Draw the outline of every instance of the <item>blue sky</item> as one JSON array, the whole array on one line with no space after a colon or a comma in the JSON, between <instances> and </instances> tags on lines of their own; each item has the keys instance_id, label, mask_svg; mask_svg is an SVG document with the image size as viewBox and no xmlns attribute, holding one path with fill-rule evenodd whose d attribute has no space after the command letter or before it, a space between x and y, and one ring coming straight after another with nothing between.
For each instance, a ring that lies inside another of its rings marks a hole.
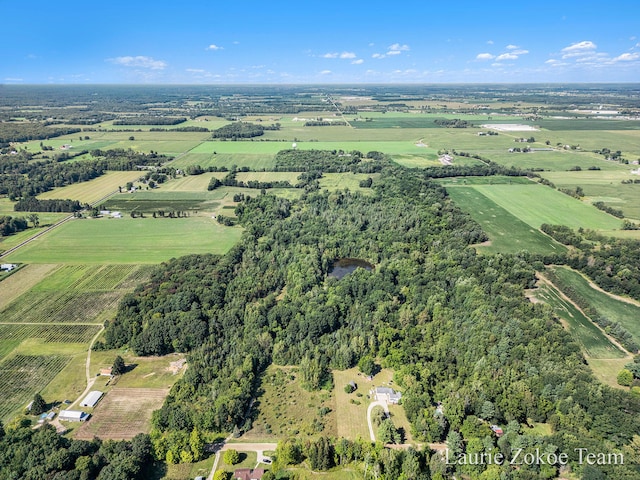
<instances>
[{"instance_id":1,"label":"blue sky","mask_svg":"<svg viewBox=\"0 0 640 480\"><path fill-rule=\"evenodd\" d=\"M452 2L427 0L397 2L330 0L315 2L187 0L181 2L87 1L0 0L2 19L0 47L0 83L129 83L225 84L236 83L467 83L490 82L640 82L640 10L636 1L559 1L534 0Z\"/></svg>"}]
</instances>

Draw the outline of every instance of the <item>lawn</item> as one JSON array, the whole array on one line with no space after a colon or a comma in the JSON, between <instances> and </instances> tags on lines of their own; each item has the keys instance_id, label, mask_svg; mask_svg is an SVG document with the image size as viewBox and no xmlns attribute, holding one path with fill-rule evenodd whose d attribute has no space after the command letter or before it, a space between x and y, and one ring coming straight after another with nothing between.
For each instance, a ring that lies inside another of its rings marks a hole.
<instances>
[{"instance_id":1,"label":"lawn","mask_svg":"<svg viewBox=\"0 0 640 480\"><path fill-rule=\"evenodd\" d=\"M94 263L116 263L125 264L158 263L175 257L196 253L226 253L239 239L243 230L238 227L225 227L208 217L170 218L140 218L134 219L125 217L118 219L103 218L74 220L66 223L8 256L5 260L16 263L73 263L77 264Z\"/></svg>"},{"instance_id":2,"label":"lawn","mask_svg":"<svg viewBox=\"0 0 640 480\"><path fill-rule=\"evenodd\" d=\"M478 223L490 238L490 244L479 246L479 250L489 253L513 253L523 250L533 253L546 254L566 251L566 248L535 228L527 224L483 194L473 186L447 186L447 191L458 207L468 213ZM530 188L528 185L523 188Z\"/></svg>"},{"instance_id":3,"label":"lawn","mask_svg":"<svg viewBox=\"0 0 640 480\"><path fill-rule=\"evenodd\" d=\"M332 372L334 377L334 394L336 401L336 411L337 431L338 437L354 440L360 438L366 440L370 438L367 420L367 409L370 402L369 393L371 386L371 382L367 381L357 368L353 368L346 370L335 370ZM344 388L350 381L354 381L357 386L357 390L349 394L345 392Z\"/></svg>"},{"instance_id":4,"label":"lawn","mask_svg":"<svg viewBox=\"0 0 640 480\"><path fill-rule=\"evenodd\" d=\"M554 273L561 281L564 285L570 285L578 296L585 300L597 311L599 315L618 323L629 331L636 343L640 344L640 307L636 302L630 303L617 299L610 295L598 289L592 288L586 278L579 273L569 268L561 267L553 268Z\"/></svg>"},{"instance_id":5,"label":"lawn","mask_svg":"<svg viewBox=\"0 0 640 480\"><path fill-rule=\"evenodd\" d=\"M120 171L116 172L108 172L104 175L90 181L78 183L54 189L45 193L38 195L38 199L66 199L77 200L83 203L93 203L118 190L119 185L124 187L127 182L137 180L142 174L138 171Z\"/></svg>"},{"instance_id":6,"label":"lawn","mask_svg":"<svg viewBox=\"0 0 640 480\"><path fill-rule=\"evenodd\" d=\"M621 228L621 220L605 213L592 206L544 185L536 184L528 185L479 185L471 187L532 227L537 229L544 223L556 225L565 225L571 228L577 229L581 227L597 230L612 230Z\"/></svg>"}]
</instances>

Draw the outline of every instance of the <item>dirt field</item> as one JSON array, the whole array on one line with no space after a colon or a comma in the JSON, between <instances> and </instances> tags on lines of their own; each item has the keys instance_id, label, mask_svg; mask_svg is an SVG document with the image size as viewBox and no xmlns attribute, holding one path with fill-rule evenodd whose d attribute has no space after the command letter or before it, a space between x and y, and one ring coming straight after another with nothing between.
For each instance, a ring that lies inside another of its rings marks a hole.
<instances>
[{"instance_id":1,"label":"dirt field","mask_svg":"<svg viewBox=\"0 0 640 480\"><path fill-rule=\"evenodd\" d=\"M91 418L76 431L75 439L91 440L95 436L104 439L130 439L139 433L148 433L151 427L150 423L152 411L160 408L169 390L168 388L130 388L114 387L99 404L94 411Z\"/></svg>"}]
</instances>

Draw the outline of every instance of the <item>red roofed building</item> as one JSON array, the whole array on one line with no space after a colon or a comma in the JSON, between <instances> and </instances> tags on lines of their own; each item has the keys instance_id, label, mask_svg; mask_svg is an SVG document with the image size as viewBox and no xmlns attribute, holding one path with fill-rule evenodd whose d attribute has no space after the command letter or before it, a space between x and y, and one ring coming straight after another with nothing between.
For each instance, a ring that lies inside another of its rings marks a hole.
<instances>
[{"instance_id":1,"label":"red roofed building","mask_svg":"<svg viewBox=\"0 0 640 480\"><path fill-rule=\"evenodd\" d=\"M233 478L239 480L261 480L262 476L264 475L265 471L264 469L254 469L254 470L247 468L235 470Z\"/></svg>"}]
</instances>

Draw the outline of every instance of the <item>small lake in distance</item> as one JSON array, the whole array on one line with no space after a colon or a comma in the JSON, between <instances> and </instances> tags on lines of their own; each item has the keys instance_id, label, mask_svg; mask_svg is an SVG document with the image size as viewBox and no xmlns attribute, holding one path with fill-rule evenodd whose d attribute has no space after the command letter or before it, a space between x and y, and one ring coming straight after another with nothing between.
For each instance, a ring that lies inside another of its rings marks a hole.
<instances>
[{"instance_id":1,"label":"small lake in distance","mask_svg":"<svg viewBox=\"0 0 640 480\"><path fill-rule=\"evenodd\" d=\"M329 272L328 275L335 278L340 279L356 270L358 268L363 268L370 271L375 267L368 262L361 259L351 258L343 258L336 261Z\"/></svg>"}]
</instances>

